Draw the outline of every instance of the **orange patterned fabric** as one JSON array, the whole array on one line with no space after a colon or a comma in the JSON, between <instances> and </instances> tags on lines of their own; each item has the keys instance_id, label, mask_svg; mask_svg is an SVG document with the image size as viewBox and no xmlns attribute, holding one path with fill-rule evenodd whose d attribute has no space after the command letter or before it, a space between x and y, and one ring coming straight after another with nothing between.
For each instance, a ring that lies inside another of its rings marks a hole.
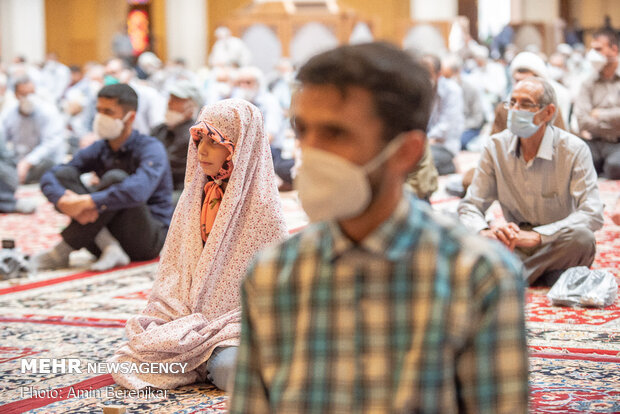
<instances>
[{"instance_id":1,"label":"orange patterned fabric","mask_svg":"<svg viewBox=\"0 0 620 414\"><path fill-rule=\"evenodd\" d=\"M211 139L228 149L231 155L228 160L224 163L216 176L210 178L214 179L208 182L204 188L205 197L202 206L200 218L200 226L202 241L206 241L215 221L224 192L221 186L223 181L229 178L233 171L232 155L234 151L234 144L212 125L205 121L198 121L189 131L197 147L202 139Z\"/></svg>"}]
</instances>

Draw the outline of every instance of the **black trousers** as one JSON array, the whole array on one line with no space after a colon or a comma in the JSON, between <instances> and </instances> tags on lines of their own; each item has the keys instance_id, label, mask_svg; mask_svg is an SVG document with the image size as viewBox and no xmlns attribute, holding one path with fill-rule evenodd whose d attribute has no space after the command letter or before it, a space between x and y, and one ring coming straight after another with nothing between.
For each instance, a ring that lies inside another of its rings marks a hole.
<instances>
[{"instance_id":1,"label":"black trousers","mask_svg":"<svg viewBox=\"0 0 620 414\"><path fill-rule=\"evenodd\" d=\"M286 183L291 184L293 180L292 181L291 171L295 163L294 159L285 159L281 157L282 150L278 148L271 147L271 152L275 173Z\"/></svg>"},{"instance_id":2,"label":"black trousers","mask_svg":"<svg viewBox=\"0 0 620 414\"><path fill-rule=\"evenodd\" d=\"M2 154L0 154L0 213L10 213L15 211L16 200L14 195L18 185L18 178L15 163L11 160L7 158L3 159Z\"/></svg>"},{"instance_id":3,"label":"black trousers","mask_svg":"<svg viewBox=\"0 0 620 414\"><path fill-rule=\"evenodd\" d=\"M63 240L76 250L85 247L97 257L102 253L95 243L95 236L106 226L110 232L119 242L132 261L150 260L158 256L164 243L168 228L164 224L152 217L150 211L146 205L115 211L108 211L101 213L95 222L83 225L74 220L61 233ZM90 191L83 184L80 179L80 174L76 168L69 166L65 166L56 171L55 176L64 187L79 194L86 194L95 191L102 190L116 183L121 182L127 177L127 173L121 170L110 170L101 177L100 182L96 187Z\"/></svg>"},{"instance_id":4,"label":"black trousers","mask_svg":"<svg viewBox=\"0 0 620 414\"><path fill-rule=\"evenodd\" d=\"M433 144L431 147L431 151L434 163L439 175L443 175L452 174L456 172L455 166L453 162L454 155L448 150L444 147L440 145Z\"/></svg>"}]
</instances>

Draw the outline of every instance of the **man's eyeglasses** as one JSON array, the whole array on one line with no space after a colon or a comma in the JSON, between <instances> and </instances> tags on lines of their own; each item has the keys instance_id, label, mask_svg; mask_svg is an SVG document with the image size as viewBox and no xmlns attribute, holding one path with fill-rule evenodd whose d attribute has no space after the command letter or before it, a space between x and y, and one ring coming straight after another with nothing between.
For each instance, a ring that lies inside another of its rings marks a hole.
<instances>
[{"instance_id":1,"label":"man's eyeglasses","mask_svg":"<svg viewBox=\"0 0 620 414\"><path fill-rule=\"evenodd\" d=\"M529 102L519 103L513 100L509 101L505 101L503 102L503 106L506 110L515 109L519 109L528 111L532 111L533 110L541 107L541 105L540 104L530 103Z\"/></svg>"}]
</instances>

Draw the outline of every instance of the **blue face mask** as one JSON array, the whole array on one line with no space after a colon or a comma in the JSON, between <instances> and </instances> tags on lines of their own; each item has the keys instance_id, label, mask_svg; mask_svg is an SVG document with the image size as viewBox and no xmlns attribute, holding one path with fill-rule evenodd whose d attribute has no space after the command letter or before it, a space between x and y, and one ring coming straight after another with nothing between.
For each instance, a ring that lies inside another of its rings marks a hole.
<instances>
[{"instance_id":1,"label":"blue face mask","mask_svg":"<svg viewBox=\"0 0 620 414\"><path fill-rule=\"evenodd\" d=\"M116 84L120 83L120 81L115 77L111 75L105 75L104 78L104 86Z\"/></svg>"},{"instance_id":2,"label":"blue face mask","mask_svg":"<svg viewBox=\"0 0 620 414\"><path fill-rule=\"evenodd\" d=\"M508 112L507 126L510 131L521 138L529 138L539 130L542 125L538 125L534 124L533 119L538 112L535 113L523 110L516 110L510 109Z\"/></svg>"}]
</instances>

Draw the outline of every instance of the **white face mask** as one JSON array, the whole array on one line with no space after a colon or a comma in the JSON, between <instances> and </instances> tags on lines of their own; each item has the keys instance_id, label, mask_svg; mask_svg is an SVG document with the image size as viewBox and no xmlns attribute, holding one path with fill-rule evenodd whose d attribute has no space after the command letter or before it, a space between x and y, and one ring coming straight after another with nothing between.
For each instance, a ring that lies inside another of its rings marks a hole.
<instances>
[{"instance_id":1,"label":"white face mask","mask_svg":"<svg viewBox=\"0 0 620 414\"><path fill-rule=\"evenodd\" d=\"M121 134L125 125L125 122L131 113L128 112L123 119L118 119L104 114L98 113L95 116L93 126L93 130L100 138L108 140L112 140L119 137Z\"/></svg>"},{"instance_id":2,"label":"white face mask","mask_svg":"<svg viewBox=\"0 0 620 414\"><path fill-rule=\"evenodd\" d=\"M586 59L591 65L596 72L600 72L605 66L608 62L607 58L599 52L593 49L592 49L586 54Z\"/></svg>"},{"instance_id":3,"label":"white face mask","mask_svg":"<svg viewBox=\"0 0 620 414\"><path fill-rule=\"evenodd\" d=\"M165 123L167 127L172 128L173 128L179 125L184 121L185 121L186 117L183 113L177 111L171 110L167 110L166 114L165 115Z\"/></svg>"},{"instance_id":4,"label":"white face mask","mask_svg":"<svg viewBox=\"0 0 620 414\"><path fill-rule=\"evenodd\" d=\"M229 84L225 82L219 82L215 84L215 89L220 98L228 98L231 96L232 90L232 86Z\"/></svg>"},{"instance_id":5,"label":"white face mask","mask_svg":"<svg viewBox=\"0 0 620 414\"><path fill-rule=\"evenodd\" d=\"M401 135L393 139L379 154L366 164L362 166L353 163L329 152L313 148L306 148L302 150L302 163L294 181L302 206L309 218L313 222L336 219L345 219L354 217L360 214L367 208L371 201L372 193L368 175L375 170L399 149L405 137Z\"/></svg>"},{"instance_id":6,"label":"white face mask","mask_svg":"<svg viewBox=\"0 0 620 414\"><path fill-rule=\"evenodd\" d=\"M33 113L34 109L34 100L31 94L26 96L19 99L19 111L23 114L27 116L31 115Z\"/></svg>"},{"instance_id":7,"label":"white face mask","mask_svg":"<svg viewBox=\"0 0 620 414\"><path fill-rule=\"evenodd\" d=\"M250 102L254 101L258 93L258 89L238 87L235 96L241 99L243 99Z\"/></svg>"},{"instance_id":8,"label":"white face mask","mask_svg":"<svg viewBox=\"0 0 620 414\"><path fill-rule=\"evenodd\" d=\"M553 80L557 81L561 81L564 76L564 72L561 68L554 66L549 66L548 69L549 77Z\"/></svg>"}]
</instances>

